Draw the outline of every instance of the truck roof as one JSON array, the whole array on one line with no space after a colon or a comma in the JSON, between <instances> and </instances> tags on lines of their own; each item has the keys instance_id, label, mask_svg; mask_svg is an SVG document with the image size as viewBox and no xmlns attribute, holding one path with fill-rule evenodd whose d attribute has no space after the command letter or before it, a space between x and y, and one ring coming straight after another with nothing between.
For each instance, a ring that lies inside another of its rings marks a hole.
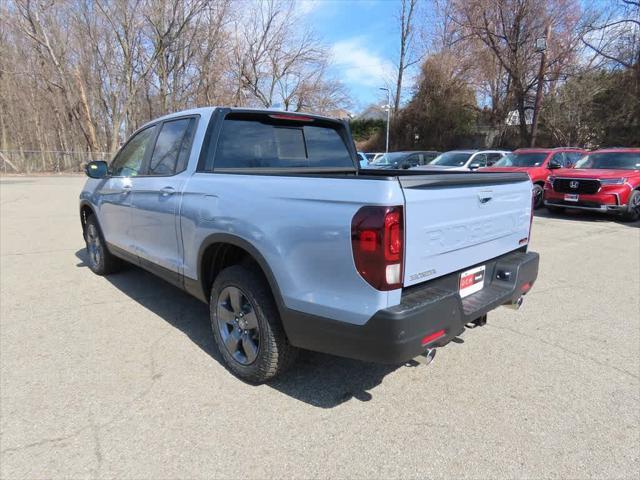
<instances>
[{"instance_id":1,"label":"truck roof","mask_svg":"<svg viewBox=\"0 0 640 480\"><path fill-rule=\"evenodd\" d=\"M291 116L310 117L315 119L319 119L337 122L341 122L339 119L305 112L294 112L274 109L260 108L228 107L218 106L210 106L208 107L204 107L189 109L171 113L154 119L141 126L145 126L151 123L177 117L189 115L210 115L217 109L222 109L222 108L241 113L263 113L284 115Z\"/></svg>"}]
</instances>

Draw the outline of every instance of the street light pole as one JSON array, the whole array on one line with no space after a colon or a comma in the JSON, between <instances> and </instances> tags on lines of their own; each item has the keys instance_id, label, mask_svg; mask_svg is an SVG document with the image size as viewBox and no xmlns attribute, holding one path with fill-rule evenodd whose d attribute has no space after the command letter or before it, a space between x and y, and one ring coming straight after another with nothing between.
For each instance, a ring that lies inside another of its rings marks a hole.
<instances>
[{"instance_id":1,"label":"street light pole","mask_svg":"<svg viewBox=\"0 0 640 480\"><path fill-rule=\"evenodd\" d=\"M530 147L534 147L537 139L539 117L541 109L544 92L543 88L546 65L546 52L550 34L550 29L548 24L545 29L545 36L536 40L536 52L541 53L539 70L537 78L537 87L532 120Z\"/></svg>"},{"instance_id":2,"label":"street light pole","mask_svg":"<svg viewBox=\"0 0 640 480\"><path fill-rule=\"evenodd\" d=\"M386 142L385 153L388 153L389 149L389 133L390 121L391 99L391 93L389 88L383 87L378 88L381 90L387 91L387 113L386 136Z\"/></svg>"}]
</instances>

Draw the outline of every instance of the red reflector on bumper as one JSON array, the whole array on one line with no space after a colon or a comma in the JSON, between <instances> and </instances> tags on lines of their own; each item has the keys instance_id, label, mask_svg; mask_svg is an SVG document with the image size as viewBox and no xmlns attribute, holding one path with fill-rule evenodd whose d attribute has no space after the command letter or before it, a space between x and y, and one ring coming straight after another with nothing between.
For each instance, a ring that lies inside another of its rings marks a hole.
<instances>
[{"instance_id":1,"label":"red reflector on bumper","mask_svg":"<svg viewBox=\"0 0 640 480\"><path fill-rule=\"evenodd\" d=\"M530 282L527 282L521 286L521 291L522 293L526 293L530 290L532 286Z\"/></svg>"},{"instance_id":2,"label":"red reflector on bumper","mask_svg":"<svg viewBox=\"0 0 640 480\"><path fill-rule=\"evenodd\" d=\"M435 332L424 337L421 342L421 345L424 346L445 335L445 330L440 330Z\"/></svg>"}]
</instances>

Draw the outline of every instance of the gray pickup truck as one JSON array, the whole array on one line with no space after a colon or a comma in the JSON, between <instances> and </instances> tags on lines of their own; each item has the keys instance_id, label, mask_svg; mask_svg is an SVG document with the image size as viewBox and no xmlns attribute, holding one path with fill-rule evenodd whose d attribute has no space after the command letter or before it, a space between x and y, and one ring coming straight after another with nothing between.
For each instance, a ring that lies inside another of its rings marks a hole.
<instances>
[{"instance_id":1,"label":"gray pickup truck","mask_svg":"<svg viewBox=\"0 0 640 480\"><path fill-rule=\"evenodd\" d=\"M320 116L250 109L201 108L165 116L143 126L130 137L111 162L91 162L86 167L88 179L80 195L80 216L90 269L98 275L113 273L126 261L146 269L209 304L214 339L230 371L249 382L264 382L288 368L300 348L374 362L401 363L414 358L432 358L436 347L444 346L467 327L485 324L487 312L501 305L518 307L538 276L538 255L528 251L532 214L532 184L526 174L508 174L361 169L347 124Z\"/></svg>"}]
</instances>

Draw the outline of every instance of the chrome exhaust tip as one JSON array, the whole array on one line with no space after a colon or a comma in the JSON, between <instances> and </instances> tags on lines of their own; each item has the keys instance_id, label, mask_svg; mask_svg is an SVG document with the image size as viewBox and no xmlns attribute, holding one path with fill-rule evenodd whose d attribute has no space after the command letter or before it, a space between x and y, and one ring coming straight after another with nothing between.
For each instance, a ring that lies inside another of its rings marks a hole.
<instances>
[{"instance_id":1,"label":"chrome exhaust tip","mask_svg":"<svg viewBox=\"0 0 640 480\"><path fill-rule=\"evenodd\" d=\"M421 364L425 365L429 365L434 360L436 353L436 348L430 348L424 351L421 355L417 356L414 360Z\"/></svg>"},{"instance_id":2,"label":"chrome exhaust tip","mask_svg":"<svg viewBox=\"0 0 640 480\"><path fill-rule=\"evenodd\" d=\"M523 297L519 297L515 302L506 304L504 306L511 309L516 310L518 310L522 307L523 303Z\"/></svg>"}]
</instances>

